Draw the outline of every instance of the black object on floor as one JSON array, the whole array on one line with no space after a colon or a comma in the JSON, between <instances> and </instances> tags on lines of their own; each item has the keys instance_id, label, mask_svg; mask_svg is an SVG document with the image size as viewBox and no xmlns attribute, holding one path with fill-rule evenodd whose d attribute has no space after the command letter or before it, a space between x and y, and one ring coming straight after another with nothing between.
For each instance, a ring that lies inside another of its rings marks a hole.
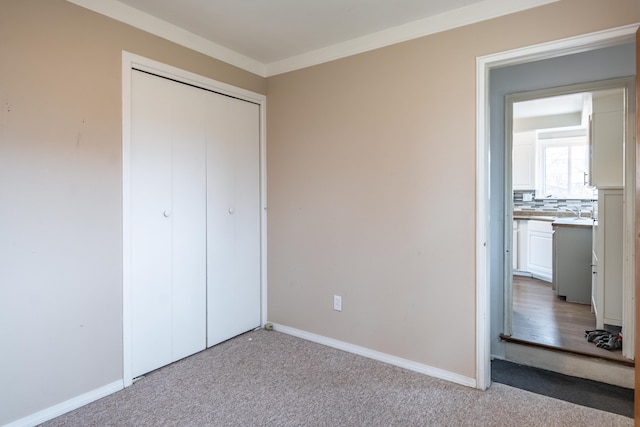
<instances>
[{"instance_id":1,"label":"black object on floor","mask_svg":"<svg viewBox=\"0 0 640 427\"><path fill-rule=\"evenodd\" d=\"M502 360L494 359L491 364L491 378L493 382L499 383L584 406L593 408L633 418L634 390L561 374L554 372L522 365Z\"/></svg>"}]
</instances>

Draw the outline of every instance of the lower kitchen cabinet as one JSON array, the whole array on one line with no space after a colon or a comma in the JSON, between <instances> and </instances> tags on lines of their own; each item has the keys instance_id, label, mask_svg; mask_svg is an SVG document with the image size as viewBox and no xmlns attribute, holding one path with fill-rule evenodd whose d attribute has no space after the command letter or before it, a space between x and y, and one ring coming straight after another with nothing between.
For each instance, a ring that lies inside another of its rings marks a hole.
<instances>
[{"instance_id":1,"label":"lower kitchen cabinet","mask_svg":"<svg viewBox=\"0 0 640 427\"><path fill-rule=\"evenodd\" d=\"M565 297L568 302L591 304L592 284L592 272L591 268L592 254L592 227L589 221L579 221L553 222L553 286L558 296Z\"/></svg>"},{"instance_id":2,"label":"lower kitchen cabinet","mask_svg":"<svg viewBox=\"0 0 640 427\"><path fill-rule=\"evenodd\" d=\"M622 326L623 262L623 189L612 189L610 190L598 190L598 220L594 225L593 252L593 308L596 315L596 324L597 328L603 328L605 324Z\"/></svg>"},{"instance_id":3,"label":"lower kitchen cabinet","mask_svg":"<svg viewBox=\"0 0 640 427\"><path fill-rule=\"evenodd\" d=\"M518 242L519 238L518 233L518 221L514 219L513 223L512 234L512 265L513 271L518 271Z\"/></svg>"},{"instance_id":4,"label":"lower kitchen cabinet","mask_svg":"<svg viewBox=\"0 0 640 427\"><path fill-rule=\"evenodd\" d=\"M552 255L553 237L553 229L551 223L547 221L541 221L529 220L527 226L527 250L526 255L527 259L526 268L534 277L550 282L552 281L553 261Z\"/></svg>"}]
</instances>

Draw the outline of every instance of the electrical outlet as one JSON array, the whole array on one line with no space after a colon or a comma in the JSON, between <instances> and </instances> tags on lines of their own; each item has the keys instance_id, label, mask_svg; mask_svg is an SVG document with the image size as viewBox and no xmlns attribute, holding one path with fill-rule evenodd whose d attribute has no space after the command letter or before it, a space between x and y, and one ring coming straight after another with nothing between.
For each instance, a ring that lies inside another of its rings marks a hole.
<instances>
[{"instance_id":1,"label":"electrical outlet","mask_svg":"<svg viewBox=\"0 0 640 427\"><path fill-rule=\"evenodd\" d=\"M333 306L334 310L338 311L342 311L342 297L338 295L334 295L333 304Z\"/></svg>"}]
</instances>

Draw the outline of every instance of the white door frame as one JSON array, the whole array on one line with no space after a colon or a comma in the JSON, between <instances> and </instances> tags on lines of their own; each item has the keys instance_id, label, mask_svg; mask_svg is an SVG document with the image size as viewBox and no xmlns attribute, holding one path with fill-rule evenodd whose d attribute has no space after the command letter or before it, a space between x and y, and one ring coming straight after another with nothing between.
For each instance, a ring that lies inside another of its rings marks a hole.
<instances>
[{"instance_id":1,"label":"white door frame","mask_svg":"<svg viewBox=\"0 0 640 427\"><path fill-rule=\"evenodd\" d=\"M131 332L131 291L132 287L131 272L131 240L131 160L130 156L131 144L131 76L133 68L201 88L258 104L260 108L260 197L261 217L260 221L261 257L261 324L265 324L267 317L267 267L266 250L267 246L266 219L266 96L221 82L137 55L123 51L122 56L122 183L123 197L122 201L123 215L123 284L122 288L123 316L123 380L125 388L132 384Z\"/></svg>"},{"instance_id":2,"label":"white door frame","mask_svg":"<svg viewBox=\"0 0 640 427\"><path fill-rule=\"evenodd\" d=\"M476 387L483 390L491 385L490 350L490 270L489 243L488 239L490 214L489 193L489 145L490 137L489 108L490 96L489 83L490 69L500 66L512 65L556 57L625 43L634 41L639 25L634 24L621 27L498 53L476 58L476 127L476 267ZM495 162L503 159L494 159Z\"/></svg>"}]
</instances>

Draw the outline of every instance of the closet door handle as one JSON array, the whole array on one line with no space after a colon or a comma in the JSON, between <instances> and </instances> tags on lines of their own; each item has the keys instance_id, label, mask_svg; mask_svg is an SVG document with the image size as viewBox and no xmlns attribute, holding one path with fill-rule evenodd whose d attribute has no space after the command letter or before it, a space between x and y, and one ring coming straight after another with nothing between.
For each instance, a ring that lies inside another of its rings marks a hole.
<instances>
[{"instance_id":1,"label":"closet door handle","mask_svg":"<svg viewBox=\"0 0 640 427\"><path fill-rule=\"evenodd\" d=\"M163 216L165 217L169 217L170 215L170 211L168 210L164 210L163 212Z\"/></svg>"},{"instance_id":2,"label":"closet door handle","mask_svg":"<svg viewBox=\"0 0 640 427\"><path fill-rule=\"evenodd\" d=\"M234 210L233 208L229 208L228 211L229 215L233 215L235 211Z\"/></svg>"}]
</instances>

